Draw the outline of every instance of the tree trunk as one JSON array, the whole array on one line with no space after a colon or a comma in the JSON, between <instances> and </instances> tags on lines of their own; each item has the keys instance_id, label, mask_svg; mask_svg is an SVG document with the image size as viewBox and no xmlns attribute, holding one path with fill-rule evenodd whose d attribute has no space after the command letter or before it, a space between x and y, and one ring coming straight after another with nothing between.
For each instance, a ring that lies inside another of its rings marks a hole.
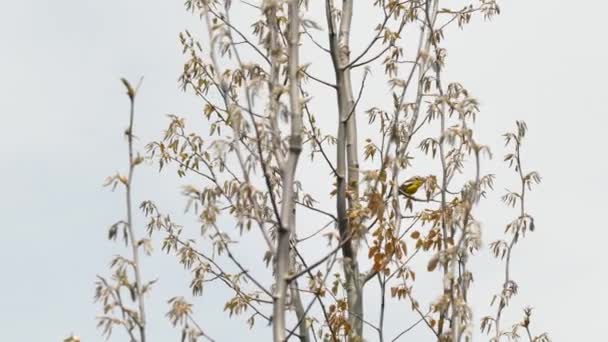
<instances>
[{"instance_id":1,"label":"tree trunk","mask_svg":"<svg viewBox=\"0 0 608 342\"><path fill-rule=\"evenodd\" d=\"M273 310L273 337L275 342L283 342L286 338L286 324L285 320L286 304L286 297L288 285L288 276L290 265L290 243L291 235L295 230L295 218L291 217L295 214L294 189L295 172L302 147L302 131L303 127L299 88L299 83L297 75L299 63L299 0L290 0L288 16L289 16L288 50L289 87L291 118L291 135L289 141L289 149L287 159L282 167L282 180L283 188L281 210L281 221L278 229L276 263L276 292Z\"/></svg>"},{"instance_id":2,"label":"tree trunk","mask_svg":"<svg viewBox=\"0 0 608 342\"><path fill-rule=\"evenodd\" d=\"M339 119L337 146L337 210L339 233L342 241L349 239L342 247L343 265L346 284L347 299L349 314L349 323L351 327L351 338L363 335L363 318L362 283L357 257L357 249L351 237L360 233L353 230L358 226L348 221L346 203L348 197L349 208L357 207L359 199L359 166L358 159L356 118L351 80L350 69L345 67L349 64L350 56L350 49L349 42L353 9L353 0L343 0L339 32L337 34L332 16L333 6L330 0L326 0L326 14L329 30L330 49L336 78L336 85Z\"/></svg>"}]
</instances>

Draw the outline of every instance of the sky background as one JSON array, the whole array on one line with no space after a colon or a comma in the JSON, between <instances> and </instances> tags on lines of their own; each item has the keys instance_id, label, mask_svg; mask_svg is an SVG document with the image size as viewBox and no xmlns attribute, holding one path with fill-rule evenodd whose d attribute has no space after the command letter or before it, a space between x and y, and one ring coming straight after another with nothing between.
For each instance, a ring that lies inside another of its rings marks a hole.
<instances>
[{"instance_id":1,"label":"sky background","mask_svg":"<svg viewBox=\"0 0 608 342\"><path fill-rule=\"evenodd\" d=\"M203 36L202 24L186 12L181 1L110 0L106 1L76 0L7 2L0 13L0 114L3 129L0 135L0 221L2 232L0 255L0 339L10 341L60 341L74 331L85 341L104 340L94 326L99 307L93 303L95 274L106 272L111 256L121 250L106 240L107 228L124 215L123 193L102 188L103 178L127 167L126 145L122 135L128 120L128 102L118 78L144 79L137 105L139 151L145 143L161 136L169 112L197 119L202 105L193 95L181 93L176 84L183 60L177 37L185 27ZM530 131L524 145L524 164L541 173L544 182L529 196L528 209L536 217L537 230L515 247L513 270L521 291L510 307L510 322L520 318L520 308L528 304L535 308L535 331L547 331L555 341L594 341L604 336L605 308L608 304L605 288L608 272L602 264L608 231L605 220L606 201L602 194L608 189L605 132L608 122L605 101L608 49L605 42L603 21L608 5L597 1L501 1L502 14L489 23L477 22L447 37L449 78L461 82L482 102L477 131L481 140L492 147L496 158L483 165L486 171L498 174L498 188L479 209L486 243L499 236L513 214L497 200L513 179L500 160L504 152L500 134L514 128L515 120L526 120ZM178 334L163 317L168 297L189 294L187 274L179 269L174 258L157 252L144 262L145 277L160 279L149 301L152 341L177 340ZM184 203L178 191L183 181L171 174L159 174L153 165L137 170L135 203L151 198L186 224L193 222L182 214ZM250 337L268 341L270 330L261 326L249 332L238 319L224 319L222 296L204 296L194 300L199 321L217 341L232 341ZM473 304L478 318L491 312L487 304L500 285L501 272L485 250L472 262L477 271ZM355 13L354 48L371 37L364 10ZM398 325L402 315L389 323ZM380 69L373 74L381 79Z\"/></svg>"}]
</instances>

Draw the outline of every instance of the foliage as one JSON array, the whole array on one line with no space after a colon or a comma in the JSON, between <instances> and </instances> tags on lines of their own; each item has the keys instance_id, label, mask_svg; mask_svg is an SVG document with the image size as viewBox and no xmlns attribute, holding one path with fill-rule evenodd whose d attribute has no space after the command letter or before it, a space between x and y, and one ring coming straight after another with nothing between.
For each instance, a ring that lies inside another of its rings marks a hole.
<instances>
[{"instance_id":1,"label":"foliage","mask_svg":"<svg viewBox=\"0 0 608 342\"><path fill-rule=\"evenodd\" d=\"M400 339L421 323L437 341L471 341L476 320L468 299L474 276L468 262L482 246L482 229L475 210L495 184L495 175L482 173L482 163L492 156L490 148L477 140L473 126L480 111L478 100L460 83L446 80L444 72L448 55L443 43L453 25L463 29L476 15L488 20L501 12L494 0L474 1L458 8L451 2L436 0L376 0L369 4L346 0L339 6L330 0L324 2L265 0L255 4L243 1L188 0L185 7L205 23L207 37L199 38L185 30L179 37L186 60L179 81L181 88L196 95L202 102L202 115L209 132L189 129L185 118L172 114L162 138L146 145L148 156L162 171L173 169L179 177L194 176L197 183L183 186L186 207L200 220L200 230L195 232L176 223L150 200L139 205L147 219L148 239L135 239L130 210L131 170L144 159L132 156L132 119L128 130L130 175L109 177L107 184L127 188L128 219L111 226L109 236L113 240L120 236L133 249L131 258L117 256L112 263L112 283L100 276L95 297L105 307L99 321L108 337L114 326L123 326L134 341L145 341L143 297L153 283L143 283L138 274L141 266L137 258L140 247L148 252L153 237L161 240L162 251L175 255L180 265L191 272L192 295L206 295L208 282L220 283L231 293L223 309L229 317L244 315L250 328L261 322L272 325L274 340L362 341L376 335L379 341ZM525 308L523 321L506 330L501 324L502 315L519 288L509 273L513 246L536 227L524 204L527 193L541 180L537 172L523 173L520 148L527 129L523 122L517 122L517 132L504 134L507 144L515 149L504 158L519 176L522 189L507 193L502 200L511 207L519 205L519 214L506 228L507 240L490 244L493 254L505 262L505 278L501 292L492 301L497 314L482 318L481 329L495 341L519 339L524 331L530 341L550 341L546 333L533 337L530 327L532 309ZM170 298L167 318L182 329L182 340L211 339L196 322L192 304L182 297ZM361 4L380 16L371 39L356 53L351 45L352 15ZM398 332L385 326L387 300L406 304L417 322ZM416 282L422 272L436 274L436 300L421 304ZM371 291L379 291L379 318L371 321L362 304ZM305 168L326 169L315 187L306 183ZM299 60L305 49L317 49L325 59L302 64ZM386 99L369 96L369 82L378 82L390 95ZM254 238L260 240L254 255L243 258L239 248ZM140 307L132 310L124 302L123 292ZM132 104L137 92L125 81ZM325 79L328 66L336 79L332 82ZM419 161L431 167L414 168ZM417 41L416 48L408 47L412 39ZM301 153L310 159L299 161ZM376 69L385 73L374 77Z\"/></svg>"}]
</instances>

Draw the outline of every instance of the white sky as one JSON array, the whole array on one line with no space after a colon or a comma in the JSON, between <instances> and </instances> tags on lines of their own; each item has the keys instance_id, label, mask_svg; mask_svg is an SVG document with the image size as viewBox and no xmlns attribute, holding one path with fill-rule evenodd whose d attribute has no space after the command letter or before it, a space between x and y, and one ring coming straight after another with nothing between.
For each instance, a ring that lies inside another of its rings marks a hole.
<instances>
[{"instance_id":1,"label":"white sky","mask_svg":"<svg viewBox=\"0 0 608 342\"><path fill-rule=\"evenodd\" d=\"M94 317L100 310L92 303L95 275L106 271L111 256L121 250L105 240L107 227L120 218L124 210L122 192L113 193L100 188L104 177L126 167L125 145L122 136L127 120L127 102L119 77L145 78L138 104L140 151L144 143L160 136L168 112L196 118L201 106L192 94L181 94L176 81L183 62L176 34L186 27L202 35L202 25L185 13L181 1L109 0L61 0L57 1L15 1L5 4L0 14L0 114L3 130L0 136L0 214L2 233L0 255L0 338L9 341L59 341L73 331L87 341L102 341ZM608 5L598 1L519 1L501 1L502 14L490 23L478 23L447 37L449 77L464 84L482 103L477 129L481 140L492 147L496 158L485 167L499 176L497 190L480 209L487 242L499 234L512 213L497 202L511 175L500 162L504 151L500 134L514 127L514 120L525 119L530 130L524 149L525 165L540 172L544 181L530 196L528 205L537 222L537 231L517 245L512 266L521 291L509 309L518 320L523 305L535 306L535 331L548 331L555 341L593 341L604 336L605 309L608 299L604 288L608 273L601 264L608 232L604 219L607 164L605 160L605 131L608 121L604 103L608 53L603 24ZM178 334L163 317L169 295L188 295L188 278L177 267L174 258L157 254L144 265L148 278L161 278L149 301L154 342L177 339ZM238 319L223 319L223 298L210 296L194 299L200 322L217 341L231 341L254 336L266 339L270 331L262 326L250 333ZM137 201L151 198L179 218L183 206L176 177L157 173L154 166L136 173ZM488 302L500 285L495 262L484 252L475 260L477 297L473 299L477 318L489 313ZM367 28L361 24L355 29L366 33ZM354 20L361 19L367 14L359 12Z\"/></svg>"}]
</instances>

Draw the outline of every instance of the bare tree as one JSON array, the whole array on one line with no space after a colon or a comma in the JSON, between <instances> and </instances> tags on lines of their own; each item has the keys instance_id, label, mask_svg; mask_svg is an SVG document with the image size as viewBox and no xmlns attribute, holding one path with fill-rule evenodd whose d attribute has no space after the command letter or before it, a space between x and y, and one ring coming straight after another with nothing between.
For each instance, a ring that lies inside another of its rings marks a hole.
<instances>
[{"instance_id":1,"label":"bare tree","mask_svg":"<svg viewBox=\"0 0 608 342\"><path fill-rule=\"evenodd\" d=\"M518 286L510 275L511 257L515 244L528 232L533 232L535 228L534 218L527 212L525 204L527 190L531 190L533 185L540 184L541 178L537 171L524 172L522 162L521 151L522 143L527 131L526 123L517 121L517 131L504 134L507 146L514 145L514 151L505 155L504 160L517 174L521 185L519 191L510 191L502 197L503 202L509 206L516 207L519 203L519 214L514 220L507 224L505 232L511 234L510 241L500 240L491 243L490 247L495 257L505 261L505 274L501 292L492 299L492 304L497 304L497 311L495 317L487 316L482 319L481 329L491 333L493 328L493 341L500 341L503 336L512 339L518 339L520 335L519 330L523 328L529 341L540 342L549 341L549 336L545 333L533 337L530 328L532 308L524 308L524 319L520 322L513 325L511 330L505 330L501 329L502 314L509 304L510 299L517 294Z\"/></svg>"},{"instance_id":2,"label":"bare tree","mask_svg":"<svg viewBox=\"0 0 608 342\"><path fill-rule=\"evenodd\" d=\"M119 255L114 257L111 263L111 267L114 272L111 281L99 275L96 285L95 300L101 302L103 306L103 316L98 316L98 326L103 327L104 333L109 337L112 331L112 327L116 325L124 327L129 336L131 341L146 342L146 326L144 296L154 282L143 283L141 274L140 247L149 254L151 250L150 239L138 239L134 228L132 193L133 178L135 167L143 162L144 158L139 155L135 156L134 147L134 133L135 99L139 85L135 89L126 79L122 79L130 102L129 125L124 134L128 143L128 156L129 166L127 175L116 174L106 179L105 186L111 186L114 190L119 184L125 187L126 202L126 220L121 220L110 227L108 236L110 240L115 240L121 233L125 244L131 247L131 253L130 258ZM137 309L130 308L124 297L125 292L129 299L137 304ZM116 317L115 311L120 312Z\"/></svg>"},{"instance_id":3,"label":"bare tree","mask_svg":"<svg viewBox=\"0 0 608 342\"><path fill-rule=\"evenodd\" d=\"M222 283L231 294L223 308L231 316L247 313L250 328L261 320L272 325L273 341L318 341L400 340L416 327L424 327L436 341L472 341L475 317L468 300L473 275L468 262L482 242L476 206L493 187L495 175L482 173L482 162L491 156L490 149L476 140L473 123L479 112L478 102L461 83L445 80L447 52L442 43L454 25L462 29L476 15L488 20L500 12L495 0L474 0L455 9L453 2L434 0L377 0L366 3L352 0L315 2L304 0L223 1L217 0L188 0L185 7L204 21L204 37L198 38L188 30L179 35L186 61L179 82L184 91L193 92L203 103L208 134L187 129L186 119L173 114L162 138L147 145L148 157L164 169L174 167L179 177L192 176L198 180L182 189L189 209L201 220L200 233L181 227L150 200L139 205L148 220L147 232L160 238L163 251L176 255L180 263L192 272L191 288L194 295L201 295L206 282ZM145 341L144 297L150 284L143 285L140 275L139 247L148 245L151 239L136 240L131 211L131 180L134 167L144 159L133 156L132 138L133 112L127 133L130 159L129 176L112 176L107 184L124 184L127 191L127 221L111 227L109 236L114 239L120 230L132 248L131 259L121 257L114 262L116 286L100 277L96 297L104 303L104 316L99 318L108 336L115 325L123 325L133 341ZM515 143L515 151L505 159L514 166L521 179L521 191L507 194L503 199L509 205L520 203L520 216L506 228L512 239L491 244L495 256L505 258L505 279L502 292L494 299L496 314L482 319L482 330L491 334L492 340L518 339L523 328L530 341L549 341L545 333L533 338L530 328L531 309L525 309L524 320L508 331L501 327L502 314L518 288L509 273L511 253L516 242L535 226L524 206L526 191L541 180L536 172L524 174L519 153L526 126L518 121L518 132L506 134L507 143ZM168 318L182 329L181 340L212 339L194 319L193 306L184 297L171 297ZM414 323L398 327L386 325L388 299L408 303ZM436 273L436 299L422 304L415 285L421 263L425 272ZM259 239L264 245L255 247L263 262L244 257L239 250L248 240ZM352 47L353 27L369 26L373 36L368 41L358 38ZM316 176L335 186L304 186L311 168ZM139 309L128 309L121 297L122 288L129 290ZM363 303L378 306L379 318L370 317ZM365 20L353 26L359 6L366 12ZM135 90L125 81L133 110ZM365 300L371 291L376 291L380 301ZM370 96L370 87L383 89ZM324 133L334 126L335 134ZM118 308L118 316L108 315Z\"/></svg>"}]
</instances>

